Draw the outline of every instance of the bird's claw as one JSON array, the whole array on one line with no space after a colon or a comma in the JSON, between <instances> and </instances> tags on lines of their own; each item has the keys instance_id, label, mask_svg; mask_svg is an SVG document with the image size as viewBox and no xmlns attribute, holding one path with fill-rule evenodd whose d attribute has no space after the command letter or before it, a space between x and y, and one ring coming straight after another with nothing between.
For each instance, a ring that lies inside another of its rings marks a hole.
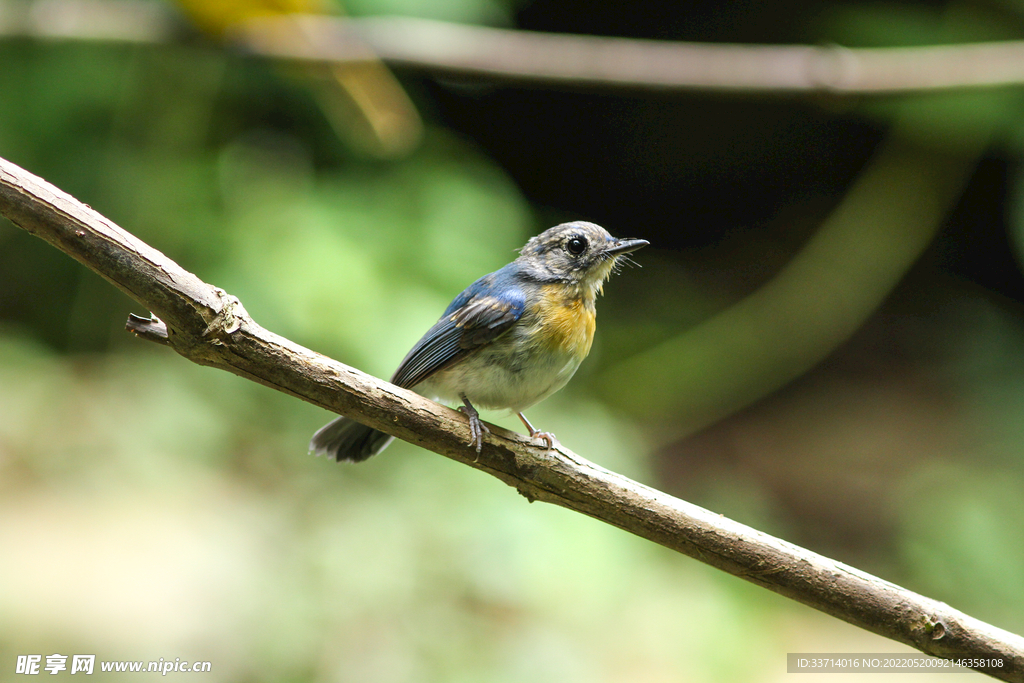
<instances>
[{"instance_id":1,"label":"bird's claw","mask_svg":"<svg viewBox=\"0 0 1024 683\"><path fill-rule=\"evenodd\" d=\"M490 433L489 428L479 418L475 413L468 415L471 437L469 445L473 447L478 454L481 452L484 432Z\"/></svg>"},{"instance_id":2,"label":"bird's claw","mask_svg":"<svg viewBox=\"0 0 1024 683\"><path fill-rule=\"evenodd\" d=\"M540 439L546 443L545 450L553 450L557 441L554 434L549 432L542 432L539 431L531 433L531 438Z\"/></svg>"},{"instance_id":3,"label":"bird's claw","mask_svg":"<svg viewBox=\"0 0 1024 683\"><path fill-rule=\"evenodd\" d=\"M533 427L533 426L522 412L518 412L517 415L528 430L531 438L538 438L543 440L546 444L545 450L552 450L557 442L557 440L553 433L540 431Z\"/></svg>"},{"instance_id":4,"label":"bird's claw","mask_svg":"<svg viewBox=\"0 0 1024 683\"><path fill-rule=\"evenodd\" d=\"M471 405L467 399L463 396L463 406L459 407L460 412L466 414L468 418L471 438L469 444L478 454L481 452L484 432L490 433L489 428L480 419L477 410Z\"/></svg>"}]
</instances>

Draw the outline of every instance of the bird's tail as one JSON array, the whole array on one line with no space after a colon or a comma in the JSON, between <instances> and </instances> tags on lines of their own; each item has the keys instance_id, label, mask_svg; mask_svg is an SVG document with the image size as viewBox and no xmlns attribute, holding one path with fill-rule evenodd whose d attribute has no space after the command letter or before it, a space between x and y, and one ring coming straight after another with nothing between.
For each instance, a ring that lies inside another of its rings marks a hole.
<instances>
[{"instance_id":1,"label":"bird's tail","mask_svg":"<svg viewBox=\"0 0 1024 683\"><path fill-rule=\"evenodd\" d=\"M323 455L337 461L361 462L378 453L388 446L394 437L344 417L339 417L318 430L313 436L309 445L309 451L318 456Z\"/></svg>"}]
</instances>

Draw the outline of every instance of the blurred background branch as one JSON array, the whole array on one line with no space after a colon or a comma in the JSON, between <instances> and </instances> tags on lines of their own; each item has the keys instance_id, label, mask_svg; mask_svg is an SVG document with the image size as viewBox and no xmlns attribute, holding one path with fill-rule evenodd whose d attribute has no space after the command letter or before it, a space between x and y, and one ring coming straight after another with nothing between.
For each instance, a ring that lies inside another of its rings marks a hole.
<instances>
[{"instance_id":1,"label":"blurred background branch","mask_svg":"<svg viewBox=\"0 0 1024 683\"><path fill-rule=\"evenodd\" d=\"M164 318L171 347L191 361L225 369L278 390L334 410L498 477L530 499L553 503L583 513L660 544L861 627L933 655L969 655L986 663L974 668L1006 681L1024 682L1024 638L979 621L948 606L670 496L595 465L559 446L557 453L542 451L525 439L496 429L499 442L489 435L479 457L466 447L466 424L455 413L421 397L323 357L267 331L252 321L237 300L205 282L59 189L0 158L0 212L18 226L67 253Z\"/></svg>"},{"instance_id":2,"label":"blurred background branch","mask_svg":"<svg viewBox=\"0 0 1024 683\"><path fill-rule=\"evenodd\" d=\"M308 13L319 5L295 0L286 11L224 14L218 10L222 3L182 2L184 9L213 34L230 36L249 52L267 57L325 64L372 64L378 59L400 65L467 76L634 89L698 89L766 93L829 92L839 94L887 94L1024 84L1024 41L889 48L850 48L838 46L713 44L543 33L459 24L409 17L338 18ZM131 0L1 0L0 5L0 35L76 40L97 40L158 43L184 39L188 26L165 5ZM410 119L409 104L396 95L379 95L388 108L404 112L368 118L376 133L399 154L418 136L417 122L384 124L376 121ZM385 125L401 127L393 133L379 131Z\"/></svg>"},{"instance_id":3,"label":"blurred background branch","mask_svg":"<svg viewBox=\"0 0 1024 683\"><path fill-rule=\"evenodd\" d=\"M500 78L588 86L621 87L637 89L698 89L766 93L831 92L845 94L875 94L1024 83L1024 41L988 44L886 49L854 49L841 47L707 44L545 33L463 25L405 17L372 17L354 21L317 17L298 17L291 21L257 20L239 28L245 46L257 54L281 58L317 61L355 60L367 48L384 60L408 66L490 78Z\"/></svg>"}]
</instances>

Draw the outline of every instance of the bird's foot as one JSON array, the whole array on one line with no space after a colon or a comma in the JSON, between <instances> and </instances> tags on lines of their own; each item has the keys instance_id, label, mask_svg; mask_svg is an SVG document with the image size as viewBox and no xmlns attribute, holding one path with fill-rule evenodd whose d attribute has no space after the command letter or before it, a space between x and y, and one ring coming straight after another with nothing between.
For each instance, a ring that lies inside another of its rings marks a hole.
<instances>
[{"instance_id":1,"label":"bird's foot","mask_svg":"<svg viewBox=\"0 0 1024 683\"><path fill-rule=\"evenodd\" d=\"M538 438L544 441L546 445L545 450L551 450L554 448L557 441L554 434L549 432L542 432L538 431L530 434L531 438Z\"/></svg>"},{"instance_id":2,"label":"bird's foot","mask_svg":"<svg viewBox=\"0 0 1024 683\"><path fill-rule=\"evenodd\" d=\"M531 438L540 439L544 441L546 445L545 450L550 450L554 448L557 440L554 434L550 432L543 432L535 429L522 412L516 413L529 431Z\"/></svg>"},{"instance_id":3,"label":"bird's foot","mask_svg":"<svg viewBox=\"0 0 1024 683\"><path fill-rule=\"evenodd\" d=\"M471 438L469 445L474 447L478 454L481 452L483 439L482 434L485 432L490 433L489 428L480 420L478 412L471 404L466 396L462 395L463 406L458 409L468 416Z\"/></svg>"}]
</instances>

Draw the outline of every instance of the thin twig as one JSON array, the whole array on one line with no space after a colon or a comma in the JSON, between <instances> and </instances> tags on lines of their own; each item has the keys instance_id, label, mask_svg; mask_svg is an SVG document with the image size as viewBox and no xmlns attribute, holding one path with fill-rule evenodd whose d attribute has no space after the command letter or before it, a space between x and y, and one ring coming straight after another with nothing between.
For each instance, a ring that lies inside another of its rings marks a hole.
<instances>
[{"instance_id":1,"label":"thin twig","mask_svg":"<svg viewBox=\"0 0 1024 683\"><path fill-rule=\"evenodd\" d=\"M753 93L831 93L840 95L905 93L1024 84L1024 40L916 47L871 48L801 45L750 45L664 41L509 30L404 17L342 18L305 16L297 24L294 18L260 19L239 27L234 36L245 51L259 56L318 62L351 62L374 56L396 65L479 78L646 90L714 90ZM50 39L91 40L155 44L179 41L190 33L184 19L161 4L128 0L0 0L0 36L26 36Z\"/></svg>"},{"instance_id":2,"label":"thin twig","mask_svg":"<svg viewBox=\"0 0 1024 683\"><path fill-rule=\"evenodd\" d=\"M170 344L168 331L166 325L156 317L148 318L129 313L129 317L125 327L127 331L134 333L139 337L157 343L166 345Z\"/></svg>"},{"instance_id":3,"label":"thin twig","mask_svg":"<svg viewBox=\"0 0 1024 683\"><path fill-rule=\"evenodd\" d=\"M976 668L1002 680L1024 682L1024 638L980 621L936 601L675 498L600 467L561 447L551 452L542 451L522 436L493 426L479 455L467 446L469 429L461 414L295 344L258 326L235 298L205 282L68 195L7 161L0 160L0 212L20 227L61 249L107 279L155 314L166 325L168 345L193 362L219 367L350 417L495 476L530 499L553 503L588 515L665 546L863 628L937 656L965 655L1001 663Z\"/></svg>"},{"instance_id":4,"label":"thin twig","mask_svg":"<svg viewBox=\"0 0 1024 683\"><path fill-rule=\"evenodd\" d=\"M318 61L359 59L367 51L390 63L473 76L547 82L578 87L582 85L658 90L696 89L765 93L828 92L838 94L879 94L993 86L1024 83L1024 41L1012 41L942 46L881 48L848 48L837 46L720 44L545 33L464 25L414 18L390 17L347 19L308 16L299 18L263 19L247 23L240 33L246 46L258 54L279 58Z\"/></svg>"}]
</instances>

